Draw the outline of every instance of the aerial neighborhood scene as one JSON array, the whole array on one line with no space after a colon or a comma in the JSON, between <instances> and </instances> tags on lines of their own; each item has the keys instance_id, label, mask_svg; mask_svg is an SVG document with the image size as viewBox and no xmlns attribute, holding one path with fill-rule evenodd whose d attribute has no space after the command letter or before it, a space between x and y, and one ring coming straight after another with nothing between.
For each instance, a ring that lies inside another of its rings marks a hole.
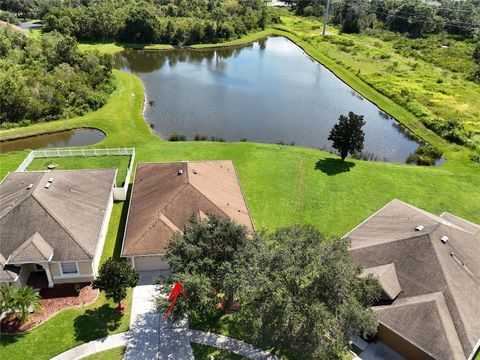
<instances>
[{"instance_id":1,"label":"aerial neighborhood scene","mask_svg":"<svg viewBox=\"0 0 480 360\"><path fill-rule=\"evenodd\" d=\"M154 360L480 360L480 0L0 0L0 360Z\"/></svg>"}]
</instances>

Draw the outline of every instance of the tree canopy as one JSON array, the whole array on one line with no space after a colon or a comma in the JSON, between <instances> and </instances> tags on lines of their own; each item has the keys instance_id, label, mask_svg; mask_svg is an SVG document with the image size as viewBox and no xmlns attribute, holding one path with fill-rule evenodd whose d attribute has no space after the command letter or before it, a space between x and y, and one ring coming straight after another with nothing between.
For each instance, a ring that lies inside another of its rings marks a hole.
<instances>
[{"instance_id":1,"label":"tree canopy","mask_svg":"<svg viewBox=\"0 0 480 360\"><path fill-rule=\"evenodd\" d=\"M180 282L188 299L179 296L171 314L174 321L187 314L191 320L216 318L220 314L228 312L238 331L255 344L268 348L274 347L283 354L303 354L306 359L330 358L340 358L348 343L349 337L361 334L367 337L376 331L377 324L374 314L368 307L376 300L380 293L379 283L372 277L360 277L360 268L353 264L348 253L349 240L345 239L328 239L312 226L296 226L279 229L273 233L262 232L248 237L244 228L227 219L210 215L207 219L192 218L183 234L177 234L169 241L166 256L172 267L171 278L158 278L157 306L165 311L171 304L166 298L176 280Z\"/></svg>"},{"instance_id":2,"label":"tree canopy","mask_svg":"<svg viewBox=\"0 0 480 360\"><path fill-rule=\"evenodd\" d=\"M199 310L213 312L218 305L225 311L229 311L233 305L237 289L236 267L243 261L244 249L249 246L252 241L245 227L237 224L229 218L221 217L210 213L205 220L194 215L189 221L183 233L177 233L168 243L165 257L172 269L174 275L173 279L162 279L161 286L169 286L176 281L180 281L189 297L188 310L194 311ZM160 308L166 304L161 300Z\"/></svg>"},{"instance_id":3,"label":"tree canopy","mask_svg":"<svg viewBox=\"0 0 480 360\"><path fill-rule=\"evenodd\" d=\"M119 41L142 43L162 43L177 44L210 43L238 37L256 29L263 28L267 22L278 21L278 17L266 7L264 0L230 0L226 1L200 0L191 1L181 0L166 0L151 2L143 0L120 2L112 0L98 0L79 3L68 3L51 7L45 17L45 31L57 31L67 35L71 35L79 40L98 41Z\"/></svg>"},{"instance_id":4,"label":"tree canopy","mask_svg":"<svg viewBox=\"0 0 480 360\"><path fill-rule=\"evenodd\" d=\"M365 124L363 115L358 115L352 112L349 112L348 116L340 115L338 124L335 124L330 133L328 140L333 141L332 147L339 151L342 161L349 155L347 154L353 155L362 151L364 146L364 139L365 135L362 128Z\"/></svg>"},{"instance_id":5,"label":"tree canopy","mask_svg":"<svg viewBox=\"0 0 480 360\"><path fill-rule=\"evenodd\" d=\"M242 277L248 280L243 286L239 316L242 323L255 341L279 349L287 354L302 354L308 359L337 359L347 346L350 338L360 335L367 336L376 333L377 321L369 307L378 297L381 291L378 283L373 277L359 278L360 269L352 263L348 253L349 240L345 239L328 239L312 226L294 226L280 229L270 234L263 234L258 251L252 252L249 266L242 269L244 273Z\"/></svg>"},{"instance_id":6,"label":"tree canopy","mask_svg":"<svg viewBox=\"0 0 480 360\"><path fill-rule=\"evenodd\" d=\"M17 124L26 125L33 121L48 120L82 115L89 111L100 108L107 100L114 87L112 74L113 60L111 55L94 52L80 52L77 48L77 43L74 38L57 33L45 34L39 41L29 38L23 34L5 27L0 30L0 98L0 122L4 128Z\"/></svg>"}]
</instances>

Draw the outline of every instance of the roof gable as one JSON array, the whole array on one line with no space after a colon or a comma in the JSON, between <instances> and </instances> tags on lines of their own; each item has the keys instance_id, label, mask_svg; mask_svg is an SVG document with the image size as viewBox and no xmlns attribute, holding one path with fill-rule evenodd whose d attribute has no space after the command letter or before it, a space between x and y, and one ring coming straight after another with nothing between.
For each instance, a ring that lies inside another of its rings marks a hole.
<instances>
[{"instance_id":1,"label":"roof gable","mask_svg":"<svg viewBox=\"0 0 480 360\"><path fill-rule=\"evenodd\" d=\"M471 353L480 337L480 323L477 318L480 311L480 262L480 232L472 232L478 226L444 214L440 217L433 215L397 200L394 200L347 234L351 241L350 255L356 263L366 269L394 264L399 284L402 291L390 307L407 298L431 294L438 292L442 294L464 352L466 358ZM409 324L413 328L420 326L420 319ZM402 311L409 311L405 306ZM424 227L416 229L420 224Z\"/></svg>"},{"instance_id":2,"label":"roof gable","mask_svg":"<svg viewBox=\"0 0 480 360\"><path fill-rule=\"evenodd\" d=\"M94 170L9 173L0 186L0 225L2 229L0 233L0 253L7 257L16 249L37 233L54 249L53 261L90 260L94 255L109 201L116 174L116 169L110 170ZM20 257L16 257L17 261L28 261L27 253L32 256L32 262L42 255L37 252L36 247L32 245ZM51 177L53 181L48 188L45 186Z\"/></svg>"},{"instance_id":3,"label":"roof gable","mask_svg":"<svg viewBox=\"0 0 480 360\"><path fill-rule=\"evenodd\" d=\"M7 263L12 264L20 264L24 262L43 262L50 261L54 254L54 250L42 236L36 231L32 236L19 246L15 249L9 257Z\"/></svg>"}]
</instances>

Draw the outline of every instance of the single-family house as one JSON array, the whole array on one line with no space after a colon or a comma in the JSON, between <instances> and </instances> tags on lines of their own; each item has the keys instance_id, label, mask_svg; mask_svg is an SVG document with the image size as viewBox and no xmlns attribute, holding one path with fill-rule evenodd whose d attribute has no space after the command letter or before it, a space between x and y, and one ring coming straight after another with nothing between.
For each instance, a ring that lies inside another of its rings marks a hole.
<instances>
[{"instance_id":1,"label":"single-family house","mask_svg":"<svg viewBox=\"0 0 480 360\"><path fill-rule=\"evenodd\" d=\"M446 212L437 216L398 200L393 200L347 234L351 241L350 254L354 262L361 266L365 273L370 273L377 277L383 289L382 300L372 308L378 316L379 325L377 337L390 347L408 359L464 360L473 356L479 345L480 329L480 226Z\"/></svg>"},{"instance_id":2,"label":"single-family house","mask_svg":"<svg viewBox=\"0 0 480 360\"><path fill-rule=\"evenodd\" d=\"M129 259L134 267L139 271L168 269L169 265L163 258L168 241L175 232L181 232L193 214L203 217L210 213L232 218L235 222L245 225L248 230L253 231L253 226L245 199L232 161L200 161L196 162L144 163L137 164L121 255Z\"/></svg>"},{"instance_id":3,"label":"single-family house","mask_svg":"<svg viewBox=\"0 0 480 360\"><path fill-rule=\"evenodd\" d=\"M0 282L22 286L26 284L36 287L52 287L56 284L84 282L91 281L97 272L107 232L113 201L113 191L117 170L91 170L40 172L17 172L9 173L0 184Z\"/></svg>"}]
</instances>

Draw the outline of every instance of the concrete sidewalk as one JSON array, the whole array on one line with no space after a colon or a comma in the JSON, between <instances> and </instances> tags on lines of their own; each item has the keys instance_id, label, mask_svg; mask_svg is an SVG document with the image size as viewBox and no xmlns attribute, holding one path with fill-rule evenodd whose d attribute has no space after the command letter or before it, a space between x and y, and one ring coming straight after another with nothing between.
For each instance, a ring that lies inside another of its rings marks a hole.
<instances>
[{"instance_id":1,"label":"concrete sidewalk","mask_svg":"<svg viewBox=\"0 0 480 360\"><path fill-rule=\"evenodd\" d=\"M213 333L194 330L189 330L191 342L210 346L226 350L253 360L280 360L276 356L266 351L258 349L242 341L225 336Z\"/></svg>"},{"instance_id":2,"label":"concrete sidewalk","mask_svg":"<svg viewBox=\"0 0 480 360\"><path fill-rule=\"evenodd\" d=\"M118 347L123 346L127 344L128 332L121 333L112 335L86 343L71 349L60 354L52 358L51 360L77 360L96 353L99 352L112 349Z\"/></svg>"}]
</instances>

